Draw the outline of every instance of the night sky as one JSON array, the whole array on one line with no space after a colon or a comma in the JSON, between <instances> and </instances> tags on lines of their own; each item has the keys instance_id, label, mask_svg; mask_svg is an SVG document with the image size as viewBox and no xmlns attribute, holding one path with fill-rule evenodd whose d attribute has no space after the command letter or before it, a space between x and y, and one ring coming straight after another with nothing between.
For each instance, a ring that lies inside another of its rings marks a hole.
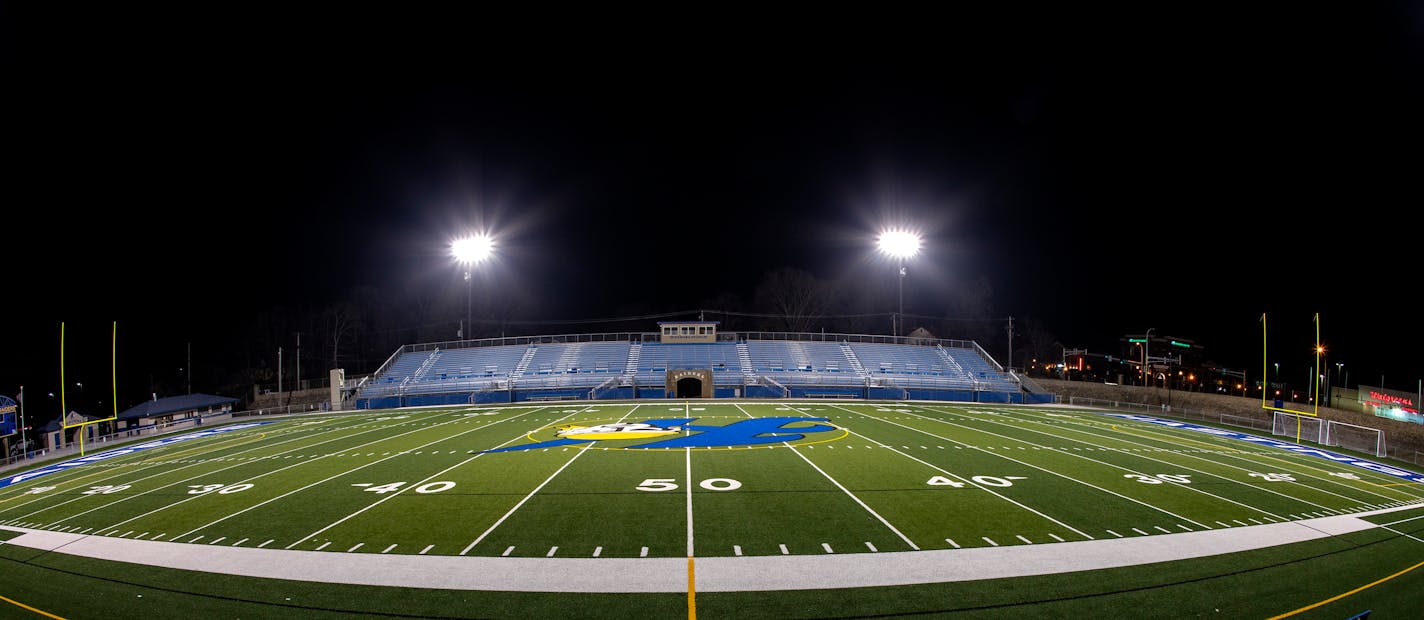
<instances>
[{"instance_id":1,"label":"night sky","mask_svg":"<svg viewBox=\"0 0 1424 620\"><path fill-rule=\"evenodd\" d=\"M142 377L185 365L188 347L212 348L272 305L324 305L369 286L397 305L464 285L447 244L461 230L488 229L497 239L497 258L480 266L474 293L519 302L537 333L606 330L599 324L567 321L697 310L718 299L749 299L766 272L789 267L832 282L884 313L895 309L895 266L875 254L874 235L884 227L908 226L926 237L904 280L906 313L949 318L957 290L989 290L994 316L1039 322L1067 347L1116 354L1121 335L1145 332L1193 339L1222 365L1259 372L1262 313L1308 348L1317 312L1330 363L1343 362L1351 380L1413 391L1420 376L1424 332L1416 322L1424 61L1424 10L1418 4L1356 3L1332 7L1108 9L1082 13L1015 7L996 14L918 15L907 9L883 14L660 16L570 16L560 24L469 15L28 14L8 4L0 13L5 89L5 354L0 363L0 394L54 391L60 321L89 352L89 374L106 387L110 322L121 325L122 409L149 394Z\"/></svg>"}]
</instances>

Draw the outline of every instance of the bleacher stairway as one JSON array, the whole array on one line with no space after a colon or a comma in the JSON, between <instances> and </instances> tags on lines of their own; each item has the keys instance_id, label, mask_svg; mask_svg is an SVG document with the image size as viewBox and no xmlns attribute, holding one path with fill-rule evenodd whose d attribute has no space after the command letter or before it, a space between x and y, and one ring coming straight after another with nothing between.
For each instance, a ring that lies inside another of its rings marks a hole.
<instances>
[{"instance_id":1,"label":"bleacher stairway","mask_svg":"<svg viewBox=\"0 0 1424 620\"><path fill-rule=\"evenodd\" d=\"M620 380L620 385L627 386L633 386L635 383L635 378L639 365L641 353L641 342L633 342L630 346L626 365Z\"/></svg>"},{"instance_id":2,"label":"bleacher stairway","mask_svg":"<svg viewBox=\"0 0 1424 620\"><path fill-rule=\"evenodd\" d=\"M747 384L754 383L756 376L756 372L752 362L748 346L744 341L738 341L736 346L741 369L744 379Z\"/></svg>"},{"instance_id":3,"label":"bleacher stairway","mask_svg":"<svg viewBox=\"0 0 1424 620\"><path fill-rule=\"evenodd\" d=\"M851 347L848 342L840 342L841 351L847 360L849 365L860 377L866 377L866 372L863 366Z\"/></svg>"}]
</instances>

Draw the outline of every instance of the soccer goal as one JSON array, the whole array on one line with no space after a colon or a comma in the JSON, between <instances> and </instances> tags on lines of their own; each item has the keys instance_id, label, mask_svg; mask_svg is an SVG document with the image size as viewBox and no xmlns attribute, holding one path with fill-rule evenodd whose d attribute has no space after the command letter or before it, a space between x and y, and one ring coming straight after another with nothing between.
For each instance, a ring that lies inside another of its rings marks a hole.
<instances>
[{"instance_id":1,"label":"soccer goal","mask_svg":"<svg viewBox=\"0 0 1424 620\"><path fill-rule=\"evenodd\" d=\"M1377 457L1387 457L1385 437L1383 430L1335 421L1328 421L1326 428L1326 434L1325 445L1336 446L1364 453L1372 453Z\"/></svg>"},{"instance_id":2,"label":"soccer goal","mask_svg":"<svg viewBox=\"0 0 1424 620\"><path fill-rule=\"evenodd\" d=\"M1278 410L1274 412L1272 434L1278 436L1285 436L1291 438L1296 442L1307 441L1325 445L1325 433L1324 420L1317 417L1302 415Z\"/></svg>"}]
</instances>

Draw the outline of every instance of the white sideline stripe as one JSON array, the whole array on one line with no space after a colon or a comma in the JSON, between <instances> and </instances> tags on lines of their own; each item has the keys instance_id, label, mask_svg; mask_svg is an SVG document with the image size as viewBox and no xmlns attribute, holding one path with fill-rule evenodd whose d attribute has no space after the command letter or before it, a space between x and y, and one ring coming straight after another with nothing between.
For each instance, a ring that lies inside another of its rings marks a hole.
<instances>
[{"instance_id":1,"label":"white sideline stripe","mask_svg":"<svg viewBox=\"0 0 1424 620\"><path fill-rule=\"evenodd\" d=\"M434 545L432 544L426 547L419 552L419 555L424 555L434 547Z\"/></svg>"},{"instance_id":2,"label":"white sideline stripe","mask_svg":"<svg viewBox=\"0 0 1424 620\"><path fill-rule=\"evenodd\" d=\"M821 547L822 546L825 552L829 554L833 554L834 552L828 543L822 543Z\"/></svg>"},{"instance_id":3,"label":"white sideline stripe","mask_svg":"<svg viewBox=\"0 0 1424 620\"><path fill-rule=\"evenodd\" d=\"M796 447L784 442L782 444L791 449L792 453L801 458L825 477L863 508L908 544L912 549L919 550L918 546L891 524L883 517L872 509L837 481L816 465L808 458L799 452Z\"/></svg>"},{"instance_id":4,"label":"white sideline stripe","mask_svg":"<svg viewBox=\"0 0 1424 620\"><path fill-rule=\"evenodd\" d=\"M987 537L981 537L981 538L992 546L997 547L999 546L998 543Z\"/></svg>"},{"instance_id":5,"label":"white sideline stripe","mask_svg":"<svg viewBox=\"0 0 1424 620\"><path fill-rule=\"evenodd\" d=\"M596 547L592 555L592 557L600 557L603 547L601 546L597 546L599 547Z\"/></svg>"},{"instance_id":6,"label":"white sideline stripe","mask_svg":"<svg viewBox=\"0 0 1424 620\"><path fill-rule=\"evenodd\" d=\"M558 549L558 546L552 546L548 552L547 551L546 557L554 557L554 556Z\"/></svg>"},{"instance_id":7,"label":"white sideline stripe","mask_svg":"<svg viewBox=\"0 0 1424 620\"><path fill-rule=\"evenodd\" d=\"M785 544L780 544L779 547L780 550L783 555L787 555L790 553L789 552Z\"/></svg>"},{"instance_id":8,"label":"white sideline stripe","mask_svg":"<svg viewBox=\"0 0 1424 620\"><path fill-rule=\"evenodd\" d=\"M872 542L869 541L865 542L865 543L869 550L873 552L878 552L878 550Z\"/></svg>"},{"instance_id":9,"label":"white sideline stripe","mask_svg":"<svg viewBox=\"0 0 1424 620\"><path fill-rule=\"evenodd\" d=\"M644 546L645 547L641 547L640 556L641 557L647 557L649 549L648 547Z\"/></svg>"},{"instance_id":10,"label":"white sideline stripe","mask_svg":"<svg viewBox=\"0 0 1424 620\"><path fill-rule=\"evenodd\" d=\"M961 548L961 546L953 540L947 538L946 541L948 543L954 548L957 549Z\"/></svg>"},{"instance_id":11,"label":"white sideline stripe","mask_svg":"<svg viewBox=\"0 0 1424 620\"><path fill-rule=\"evenodd\" d=\"M397 544L392 544L385 549L380 553L387 553L397 547Z\"/></svg>"},{"instance_id":12,"label":"white sideline stripe","mask_svg":"<svg viewBox=\"0 0 1424 620\"><path fill-rule=\"evenodd\" d=\"M733 551L735 556L742 556L742 550L740 546L738 545L733 545Z\"/></svg>"}]
</instances>

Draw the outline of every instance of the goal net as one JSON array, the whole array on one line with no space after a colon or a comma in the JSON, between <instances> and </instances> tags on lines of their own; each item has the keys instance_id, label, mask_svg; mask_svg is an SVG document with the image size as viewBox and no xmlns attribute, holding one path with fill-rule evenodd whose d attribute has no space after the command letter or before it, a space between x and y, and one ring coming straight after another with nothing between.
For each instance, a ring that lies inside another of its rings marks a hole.
<instances>
[{"instance_id":1,"label":"goal net","mask_svg":"<svg viewBox=\"0 0 1424 620\"><path fill-rule=\"evenodd\" d=\"M1304 416L1278 410L1274 412L1272 434L1278 436L1286 436L1295 441L1308 441L1324 445L1325 435L1323 422L1320 418Z\"/></svg>"},{"instance_id":2,"label":"goal net","mask_svg":"<svg viewBox=\"0 0 1424 620\"><path fill-rule=\"evenodd\" d=\"M1379 429L1361 426L1335 421L1328 421L1326 428L1326 438L1325 445L1335 446L1369 454L1373 454L1377 457L1386 457L1386 447L1384 433Z\"/></svg>"}]
</instances>

